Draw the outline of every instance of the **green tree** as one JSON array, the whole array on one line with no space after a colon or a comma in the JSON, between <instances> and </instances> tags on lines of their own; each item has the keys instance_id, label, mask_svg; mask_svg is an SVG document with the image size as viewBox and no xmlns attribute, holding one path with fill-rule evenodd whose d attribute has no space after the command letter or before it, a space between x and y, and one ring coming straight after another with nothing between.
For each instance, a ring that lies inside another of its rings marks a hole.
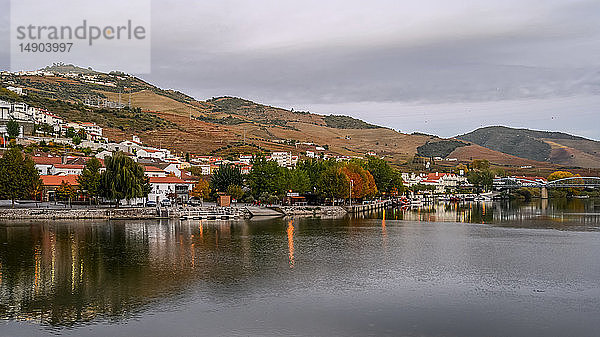
<instances>
[{"instance_id":1,"label":"green tree","mask_svg":"<svg viewBox=\"0 0 600 337\"><path fill-rule=\"evenodd\" d=\"M293 192L304 193L311 191L311 184L309 175L306 171L302 169L297 168L293 170L285 170L288 171L283 182L284 184L286 183L288 184L280 188L284 191L292 190Z\"/></svg>"},{"instance_id":2,"label":"green tree","mask_svg":"<svg viewBox=\"0 0 600 337\"><path fill-rule=\"evenodd\" d=\"M322 172L318 184L318 191L323 197L331 199L333 204L335 204L335 198L349 198L350 181L346 175L340 171L342 170L335 166L331 166Z\"/></svg>"},{"instance_id":3,"label":"green tree","mask_svg":"<svg viewBox=\"0 0 600 337\"><path fill-rule=\"evenodd\" d=\"M301 161L297 164L296 169L304 172L308 176L309 180L309 185L308 192L313 191L317 188L322 173L329 167L333 166L337 166L337 162L330 160L323 161L314 159L306 159L308 160Z\"/></svg>"},{"instance_id":4,"label":"green tree","mask_svg":"<svg viewBox=\"0 0 600 337\"><path fill-rule=\"evenodd\" d=\"M248 185L256 199L260 199L262 193L273 194L276 192L281 192L282 184L281 176L283 168L279 167L275 161L268 161L262 156L254 159L252 163L253 164L252 169L248 176Z\"/></svg>"},{"instance_id":5,"label":"green tree","mask_svg":"<svg viewBox=\"0 0 600 337\"><path fill-rule=\"evenodd\" d=\"M81 140L87 139L87 134L85 130L86 129L79 129L76 134Z\"/></svg>"},{"instance_id":6,"label":"green tree","mask_svg":"<svg viewBox=\"0 0 600 337\"><path fill-rule=\"evenodd\" d=\"M388 162L380 158L373 156L369 156L364 166L370 173L373 177L378 191L382 193L397 194L402 193L403 187L403 183L400 172L391 167Z\"/></svg>"},{"instance_id":7,"label":"green tree","mask_svg":"<svg viewBox=\"0 0 600 337\"><path fill-rule=\"evenodd\" d=\"M241 186L237 185L229 185L227 189L227 194L231 196L233 198L231 199L239 200L243 197L244 193L244 192Z\"/></svg>"},{"instance_id":8,"label":"green tree","mask_svg":"<svg viewBox=\"0 0 600 337\"><path fill-rule=\"evenodd\" d=\"M65 137L68 138L73 138L76 134L75 129L73 127L69 127L66 131L65 133Z\"/></svg>"},{"instance_id":9,"label":"green tree","mask_svg":"<svg viewBox=\"0 0 600 337\"><path fill-rule=\"evenodd\" d=\"M78 145L81 144L82 141L79 135L74 135L76 136L73 136L72 140L74 144L74 145Z\"/></svg>"},{"instance_id":10,"label":"green tree","mask_svg":"<svg viewBox=\"0 0 600 337\"><path fill-rule=\"evenodd\" d=\"M117 208L121 200L129 200L135 198L145 198L150 191L148 179L144 174L144 170L142 166L137 163L123 153L119 151L105 158L105 163L106 169L101 176L101 195L112 200L116 200Z\"/></svg>"},{"instance_id":11,"label":"green tree","mask_svg":"<svg viewBox=\"0 0 600 337\"><path fill-rule=\"evenodd\" d=\"M81 174L77 179L80 189L84 194L88 196L91 205L93 199L97 203L97 199L100 195L101 179L101 174L100 169L102 165L99 159L95 158L91 158L91 159L87 161L86 165Z\"/></svg>"},{"instance_id":12,"label":"green tree","mask_svg":"<svg viewBox=\"0 0 600 337\"><path fill-rule=\"evenodd\" d=\"M6 151L0 161L0 198L11 199L13 208L15 199L29 198L35 191L40 180L38 172L33 161L28 157L24 157L19 148L12 148Z\"/></svg>"},{"instance_id":13,"label":"green tree","mask_svg":"<svg viewBox=\"0 0 600 337\"><path fill-rule=\"evenodd\" d=\"M67 182L63 180L60 185L56 190L56 197L58 200L65 201L70 201L77 198L78 194L77 190L70 184Z\"/></svg>"},{"instance_id":14,"label":"green tree","mask_svg":"<svg viewBox=\"0 0 600 337\"><path fill-rule=\"evenodd\" d=\"M211 179L211 183L212 187L215 191L226 192L230 185L235 185L242 186L244 181L243 177L239 168L233 165L221 165L214 173Z\"/></svg>"},{"instance_id":15,"label":"green tree","mask_svg":"<svg viewBox=\"0 0 600 337\"><path fill-rule=\"evenodd\" d=\"M478 171L471 171L467 178L469 182L474 185L477 190L482 190L486 191L492 188L493 185L494 173L488 169Z\"/></svg>"},{"instance_id":16,"label":"green tree","mask_svg":"<svg viewBox=\"0 0 600 337\"><path fill-rule=\"evenodd\" d=\"M11 139L17 138L19 136L20 132L20 127L18 123L14 120L13 119L9 120L6 126L7 130L8 137Z\"/></svg>"},{"instance_id":17,"label":"green tree","mask_svg":"<svg viewBox=\"0 0 600 337\"><path fill-rule=\"evenodd\" d=\"M490 162L488 160L484 159L476 159L472 161L472 167L473 169L484 170L489 170L490 166Z\"/></svg>"}]
</instances>

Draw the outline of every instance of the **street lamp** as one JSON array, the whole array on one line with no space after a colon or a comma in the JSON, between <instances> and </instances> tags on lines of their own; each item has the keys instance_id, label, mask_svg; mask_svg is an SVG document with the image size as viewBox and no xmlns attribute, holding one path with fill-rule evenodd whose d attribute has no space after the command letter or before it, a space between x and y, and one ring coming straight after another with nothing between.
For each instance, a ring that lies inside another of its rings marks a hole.
<instances>
[{"instance_id":1,"label":"street lamp","mask_svg":"<svg viewBox=\"0 0 600 337\"><path fill-rule=\"evenodd\" d=\"M350 180L350 206L352 206L352 192L353 184L353 180Z\"/></svg>"}]
</instances>

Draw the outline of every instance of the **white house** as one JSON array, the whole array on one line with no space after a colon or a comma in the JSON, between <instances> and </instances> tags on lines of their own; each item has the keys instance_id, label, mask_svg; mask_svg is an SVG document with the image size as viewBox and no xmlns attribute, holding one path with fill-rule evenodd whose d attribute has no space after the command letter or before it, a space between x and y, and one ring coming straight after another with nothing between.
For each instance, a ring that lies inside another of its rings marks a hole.
<instances>
[{"instance_id":1,"label":"white house","mask_svg":"<svg viewBox=\"0 0 600 337\"><path fill-rule=\"evenodd\" d=\"M146 176L151 177L167 177L168 173L165 171L157 167L151 166L144 166L144 172Z\"/></svg>"},{"instance_id":2,"label":"white house","mask_svg":"<svg viewBox=\"0 0 600 337\"><path fill-rule=\"evenodd\" d=\"M54 164L52 168L50 170L50 174L53 175L80 175L85 167L84 165L72 164Z\"/></svg>"},{"instance_id":3,"label":"white house","mask_svg":"<svg viewBox=\"0 0 600 337\"><path fill-rule=\"evenodd\" d=\"M269 160L271 160L276 161L279 166L284 167L292 167L296 165L298 160L298 156L294 156L289 152L273 152L269 158Z\"/></svg>"},{"instance_id":4,"label":"white house","mask_svg":"<svg viewBox=\"0 0 600 337\"><path fill-rule=\"evenodd\" d=\"M0 101L0 120L6 120L10 119L9 113L11 112L11 104L7 102L3 101Z\"/></svg>"},{"instance_id":5,"label":"white house","mask_svg":"<svg viewBox=\"0 0 600 337\"><path fill-rule=\"evenodd\" d=\"M38 171L40 175L51 175L51 172L54 165L61 164L63 158L56 156L32 156L31 158L35 164L35 166Z\"/></svg>"},{"instance_id":6,"label":"white house","mask_svg":"<svg viewBox=\"0 0 600 337\"><path fill-rule=\"evenodd\" d=\"M103 130L101 127L94 123L90 122L83 122L78 124L86 131L86 133L89 135L93 138L102 137L102 134Z\"/></svg>"},{"instance_id":7,"label":"white house","mask_svg":"<svg viewBox=\"0 0 600 337\"><path fill-rule=\"evenodd\" d=\"M459 185L467 182L467 178L451 173L441 173L437 172L428 174L426 178L420 182L425 185L436 186L436 193L444 193L448 189L453 189L459 186Z\"/></svg>"},{"instance_id":8,"label":"white house","mask_svg":"<svg viewBox=\"0 0 600 337\"><path fill-rule=\"evenodd\" d=\"M153 158L160 159L164 160L167 156L166 150L161 149L143 148L139 148L135 153L137 158Z\"/></svg>"},{"instance_id":9,"label":"white house","mask_svg":"<svg viewBox=\"0 0 600 337\"><path fill-rule=\"evenodd\" d=\"M189 193L192 189L195 183L190 181L185 181L177 177L150 177L149 181L152 188L148 196L148 200L156 201L159 202L164 199L178 199L184 202L189 199Z\"/></svg>"},{"instance_id":10,"label":"white house","mask_svg":"<svg viewBox=\"0 0 600 337\"><path fill-rule=\"evenodd\" d=\"M178 177L181 177L181 171L179 167L176 163L170 163L163 167L163 170L169 174L170 173L171 173Z\"/></svg>"},{"instance_id":11,"label":"white house","mask_svg":"<svg viewBox=\"0 0 600 337\"><path fill-rule=\"evenodd\" d=\"M23 88L16 87L10 86L9 86L5 88L7 89L21 96L27 95L26 94Z\"/></svg>"}]
</instances>

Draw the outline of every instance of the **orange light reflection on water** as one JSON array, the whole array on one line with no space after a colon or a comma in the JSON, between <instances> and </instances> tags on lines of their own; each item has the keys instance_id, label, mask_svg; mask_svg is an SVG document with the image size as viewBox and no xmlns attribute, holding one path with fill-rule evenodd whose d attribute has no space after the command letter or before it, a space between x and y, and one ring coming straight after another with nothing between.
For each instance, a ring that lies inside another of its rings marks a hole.
<instances>
[{"instance_id":1,"label":"orange light reflection on water","mask_svg":"<svg viewBox=\"0 0 600 337\"><path fill-rule=\"evenodd\" d=\"M294 244L293 239L294 231L293 220L290 220L288 224L287 231L288 244L289 256L289 260L290 268L294 268Z\"/></svg>"}]
</instances>

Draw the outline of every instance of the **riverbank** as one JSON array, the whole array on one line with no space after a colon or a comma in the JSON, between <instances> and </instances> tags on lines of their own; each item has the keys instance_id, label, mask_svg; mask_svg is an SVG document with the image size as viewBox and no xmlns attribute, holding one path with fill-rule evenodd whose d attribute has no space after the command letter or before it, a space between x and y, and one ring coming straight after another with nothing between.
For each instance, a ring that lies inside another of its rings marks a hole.
<instances>
[{"instance_id":1,"label":"riverbank","mask_svg":"<svg viewBox=\"0 0 600 337\"><path fill-rule=\"evenodd\" d=\"M189 215L193 212L201 212L215 214L226 214L236 218L248 218L253 215L245 205L226 207L207 206L201 207L165 208L140 207L106 208L9 208L0 208L0 219L142 219L179 218ZM345 206L278 206L255 208L269 211L271 216L322 216L337 217L381 208L390 206L391 202L385 201L383 202L349 207Z\"/></svg>"}]
</instances>

